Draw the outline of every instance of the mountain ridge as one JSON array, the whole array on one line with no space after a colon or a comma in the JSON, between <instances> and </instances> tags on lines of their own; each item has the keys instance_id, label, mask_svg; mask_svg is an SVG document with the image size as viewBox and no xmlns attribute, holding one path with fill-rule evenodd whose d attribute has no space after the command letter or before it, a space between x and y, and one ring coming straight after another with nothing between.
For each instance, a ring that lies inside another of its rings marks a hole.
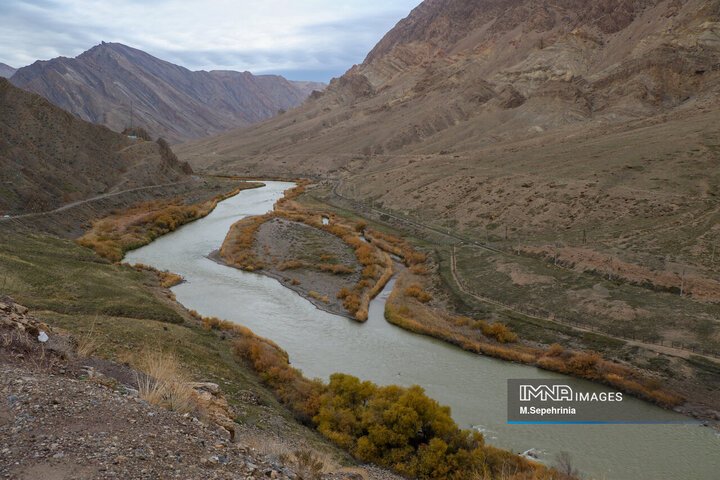
<instances>
[{"instance_id":1,"label":"mountain ridge","mask_svg":"<svg viewBox=\"0 0 720 480\"><path fill-rule=\"evenodd\" d=\"M15 85L42 95L55 104L91 122L105 125L114 130L121 131L132 123L142 126L153 136L161 136L173 142L206 136L274 116L280 109L286 110L302 102L309 93L307 89L321 86L314 84L294 84L279 76L255 76L248 72L220 71L193 71L157 58L142 51L117 43L102 42L74 58L60 57L46 61L39 61L17 70L10 80Z\"/></svg>"},{"instance_id":2,"label":"mountain ridge","mask_svg":"<svg viewBox=\"0 0 720 480\"><path fill-rule=\"evenodd\" d=\"M569 126L595 122L621 123L715 103L720 86L720 30L718 26L720 3L716 0L603 0L588 8L581 0L542 1L516 0L465 2L457 0L427 0L383 37L362 64L353 66L342 77L332 80L328 88L288 115L181 147L182 152L200 168L221 160L230 166L238 157L336 153L350 155L416 153L433 153L450 148L466 150L514 139L524 139ZM341 167L345 163L337 160L332 164L303 164L300 168L321 171ZM447 132L447 141L437 137Z\"/></svg>"},{"instance_id":3,"label":"mountain ridge","mask_svg":"<svg viewBox=\"0 0 720 480\"><path fill-rule=\"evenodd\" d=\"M69 203L112 192L186 180L191 170L177 161L173 154L160 143L128 138L103 126L87 122L52 104L41 96L15 87L6 79L0 77L0 212L18 214L47 211Z\"/></svg>"},{"instance_id":4,"label":"mountain ridge","mask_svg":"<svg viewBox=\"0 0 720 480\"><path fill-rule=\"evenodd\" d=\"M0 77L6 78L10 78L16 71L17 69L6 64L0 62Z\"/></svg>"}]
</instances>

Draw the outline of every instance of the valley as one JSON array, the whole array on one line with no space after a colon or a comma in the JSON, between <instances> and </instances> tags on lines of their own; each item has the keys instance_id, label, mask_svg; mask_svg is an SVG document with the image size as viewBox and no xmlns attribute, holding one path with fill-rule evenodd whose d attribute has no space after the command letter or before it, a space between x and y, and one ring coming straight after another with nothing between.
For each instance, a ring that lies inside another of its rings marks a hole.
<instances>
[{"instance_id":1,"label":"valley","mask_svg":"<svg viewBox=\"0 0 720 480\"><path fill-rule=\"evenodd\" d=\"M60 56L16 69L0 62L0 366L7 411L0 412L0 475L21 480L51 472L59 478L160 478L281 478L311 480L527 480L712 478L719 467L720 380L720 4L719 0L424 0L385 33L363 59L329 82L288 80L350 55L340 38L366 35L360 24L339 28L330 10L308 25L243 24L249 31L261 25L255 50L237 51L240 32L185 53L166 39L143 43L196 63L192 70L155 57L122 41L102 42L72 58ZM514 422L512 380L525 379L532 398L553 407L564 401L530 385L534 381L575 391L619 395L623 414L616 418L607 407L588 421L566 416ZM60 410L74 419L55 436L28 419L31 400L47 406L40 417L53 425ZM284 75L260 75L226 69L242 62L265 62ZM88 419L87 410L108 411L112 401L134 425L125 432L122 418ZM301 39L325 38L326 49L300 51ZM75 395L44 398L51 383ZM381 21L377 18L346 9L353 22ZM169 434L167 454L153 452L163 434ZM192 27L173 41L191 39ZM36 437L43 449L29 450Z\"/></svg>"}]
</instances>

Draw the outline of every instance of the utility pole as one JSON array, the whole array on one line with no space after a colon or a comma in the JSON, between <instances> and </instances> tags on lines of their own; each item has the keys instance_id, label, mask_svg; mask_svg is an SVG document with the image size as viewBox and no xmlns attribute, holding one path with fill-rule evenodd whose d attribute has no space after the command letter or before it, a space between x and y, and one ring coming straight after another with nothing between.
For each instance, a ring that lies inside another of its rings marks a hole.
<instances>
[{"instance_id":1,"label":"utility pole","mask_svg":"<svg viewBox=\"0 0 720 480\"><path fill-rule=\"evenodd\" d=\"M133 103L131 99L130 105L131 109L130 122L130 129L132 129L134 125L134 112Z\"/></svg>"},{"instance_id":2,"label":"utility pole","mask_svg":"<svg viewBox=\"0 0 720 480\"><path fill-rule=\"evenodd\" d=\"M680 294L681 298L683 296L684 286L685 268L683 268L682 273L680 290Z\"/></svg>"}]
</instances>

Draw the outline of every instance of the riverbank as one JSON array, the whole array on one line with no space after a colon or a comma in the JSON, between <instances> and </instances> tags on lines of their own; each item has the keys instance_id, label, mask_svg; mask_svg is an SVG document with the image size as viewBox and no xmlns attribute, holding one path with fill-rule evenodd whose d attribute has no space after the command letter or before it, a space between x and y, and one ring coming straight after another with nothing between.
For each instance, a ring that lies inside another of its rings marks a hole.
<instances>
[{"instance_id":1,"label":"riverbank","mask_svg":"<svg viewBox=\"0 0 720 480\"><path fill-rule=\"evenodd\" d=\"M375 210L362 207L359 212L353 203L337 197L329 184L320 183L295 200L306 208L341 214L356 221L365 220L376 229L384 229L397 236L407 233L409 241L429 254L434 265L426 287L436 297L430 304L437 311L448 312L438 315L473 319L463 325L447 324L439 325L435 319L421 327L410 327L410 322L401 322L406 328L448 341L463 348L465 341L457 338L476 335L469 326L476 320L507 325L515 333L519 335L519 344L532 350L532 357L539 358L556 343L568 351L577 350L590 353L599 352L602 356L624 368L634 370L635 383L639 378L655 385L660 381L670 390L682 393L688 400L683 406L677 408L677 402L658 402L665 407L672 405L677 411L696 419L714 424L720 419L720 399L712 393L703 377L716 383L715 367L709 362L697 365L689 360L662 355L597 332L578 331L555 323L541 321L510 312L491 303L479 302L473 297L463 294L453 282L450 248L429 239L413 223L405 233L406 224L396 216L381 215ZM563 373L569 373L554 360L543 367ZM637 384L629 389L613 382L612 386L631 393L638 391ZM518 362L518 354L504 355L499 357ZM509 345L497 345L492 351L506 350ZM473 284L482 285L481 276ZM499 286L494 284L487 287L493 289ZM395 295L401 299L405 295Z\"/></svg>"},{"instance_id":2,"label":"riverbank","mask_svg":"<svg viewBox=\"0 0 720 480\"><path fill-rule=\"evenodd\" d=\"M196 203L189 202L182 197L141 203L126 209L113 212L108 216L91 221L91 227L76 241L82 246L93 249L98 254L112 261L121 261L126 252L140 247L149 243L158 237L173 231L181 226L204 217L211 213L220 202L236 195L241 191L264 186L261 182L244 182L234 186L230 190Z\"/></svg>"},{"instance_id":3,"label":"riverbank","mask_svg":"<svg viewBox=\"0 0 720 480\"><path fill-rule=\"evenodd\" d=\"M220 255L228 265L251 272L269 270L296 287L304 282L298 276L308 281L314 289L307 292L310 296L327 304L342 302L342 307L360 322L366 321L370 302L381 290L393 275L393 263L390 254L401 255L408 266L425 260L424 255L418 254L404 241L375 232L378 241L369 242L365 237L373 232L367 231L365 222L352 222L345 218L323 212L308 210L293 200L304 193L307 184L306 180L285 191L283 196L273 206L273 211L257 216L243 218L231 226L220 249Z\"/></svg>"},{"instance_id":4,"label":"riverbank","mask_svg":"<svg viewBox=\"0 0 720 480\"><path fill-rule=\"evenodd\" d=\"M135 381L134 376L117 373L131 367L140 368L146 352L160 352L177 358L186 380L215 383L220 386L234 414L237 438L263 455L292 454L297 451L307 451L337 471L355 464L346 454L331 445L315 432L301 425L262 383L260 377L233 355L231 342L220 333L208 330L181 305L173 300L172 292L161 285L156 272L121 264L112 264L92 252L69 241L38 235L19 236L0 234L0 246L4 254L0 257L0 288L29 308L29 313L54 328L69 332L88 355L102 359L95 361L85 360L82 365L106 366L105 361L117 363L118 367L107 370L109 376ZM65 451L64 460L48 459L50 464L60 468L65 462L74 461L72 439L57 434L55 441L59 446L52 454ZM27 350L20 355L0 356L0 365L4 358L23 359L24 365L36 365ZM85 425L84 410L77 410L78 415L68 413L63 418L74 418L77 425ZM164 435L162 425L147 425L146 434ZM25 374L30 385L46 381L35 373ZM369 478L380 480L399 477L377 472ZM108 471L122 472L123 465L108 465ZM31 457L18 441L19 455ZM7 437L0 417L0 440ZM78 366L64 370L82 375ZM114 415L102 416L115 425ZM73 405L66 405L66 412L75 412ZM129 466L133 457L124 454L118 449L119 454L127 456ZM212 443L228 443L226 433L222 441ZM44 360L53 359L48 350ZM47 419L56 411L48 409ZM48 424L64 420L57 417ZM348 480L356 478L346 472ZM346 478L337 475L326 478Z\"/></svg>"},{"instance_id":5,"label":"riverbank","mask_svg":"<svg viewBox=\"0 0 720 480\"><path fill-rule=\"evenodd\" d=\"M267 269L263 269L255 272L256 273L273 279L277 281L285 287L314 305L319 310L334 315L344 317L351 320L355 320L354 316L341 307L343 306L335 302L331 304L324 302L319 298L310 294L311 290L303 286L303 283L293 283L293 279L285 275ZM206 257L221 266L232 267L222 257L219 249L213 251Z\"/></svg>"},{"instance_id":6,"label":"riverbank","mask_svg":"<svg viewBox=\"0 0 720 480\"><path fill-rule=\"evenodd\" d=\"M161 238L146 247L130 253L127 260L178 273L189 281L172 289L180 302L205 316L214 317L247 326L260 335L272 339L286 349L295 366L302 368L308 377L326 378L334 372L341 371L385 385L394 384L427 386L429 395L453 406L453 415L464 428L476 424L493 443L499 441L521 452L533 447L544 448L543 461L550 463L554 454L560 451L568 451L581 458L581 468L600 476L614 470L604 459L611 459L632 474L612 478L663 478L652 474L660 471L674 472L677 465L664 462L665 452L655 459L651 469L620 452L638 452L644 427L615 427L623 432L612 442L592 429L556 427L550 439L539 430L517 428L506 425L504 399L496 397L506 391L506 378L559 378L532 368L473 355L441 342L410 334L387 323L382 317L382 300L373 301L370 310L372 321L365 324L344 321L319 310L275 281L261 275L249 275L236 269L226 268L207 259L206 254L216 248L234 220L231 215L259 215L267 210L270 199L274 202L281 186L269 185L267 189L254 190L224 202L215 213L198 223L189 224L170 236ZM683 471L695 471L705 463L696 455L706 456L705 439L698 443L695 433L683 428L667 427L659 438L668 439L676 455L682 454L692 465L683 465ZM628 406L646 409L652 408L627 396ZM667 446L654 445L655 452L664 452ZM671 415L659 410L658 415Z\"/></svg>"}]
</instances>

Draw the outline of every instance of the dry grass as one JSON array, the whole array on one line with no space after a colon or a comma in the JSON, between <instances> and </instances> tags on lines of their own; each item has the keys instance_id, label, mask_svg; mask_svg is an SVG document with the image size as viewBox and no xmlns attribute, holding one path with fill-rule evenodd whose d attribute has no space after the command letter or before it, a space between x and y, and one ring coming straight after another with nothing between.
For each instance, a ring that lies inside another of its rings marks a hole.
<instances>
[{"instance_id":1,"label":"dry grass","mask_svg":"<svg viewBox=\"0 0 720 480\"><path fill-rule=\"evenodd\" d=\"M142 353L137 361L137 366L145 375L138 375L137 381L140 397L152 404L164 406L171 410L183 413L192 411L194 407L192 399L192 388L188 386L188 379L179 362L173 354L157 351L147 351Z\"/></svg>"},{"instance_id":2,"label":"dry grass","mask_svg":"<svg viewBox=\"0 0 720 480\"><path fill-rule=\"evenodd\" d=\"M278 458L283 464L288 465L303 479L311 480L320 479L324 474L328 474L336 472L341 468L333 455L327 452L314 449L298 448L296 446L287 444L277 437L256 434L251 437L243 438L243 441L256 450L265 455L269 455Z\"/></svg>"},{"instance_id":3,"label":"dry grass","mask_svg":"<svg viewBox=\"0 0 720 480\"><path fill-rule=\"evenodd\" d=\"M91 356L98 351L102 344L94 327L94 325L89 331L76 339L76 353L81 356L86 357Z\"/></svg>"},{"instance_id":4,"label":"dry grass","mask_svg":"<svg viewBox=\"0 0 720 480\"><path fill-rule=\"evenodd\" d=\"M141 203L127 209L114 212L110 215L92 222L92 228L82 237L77 240L78 244L94 250L100 255L112 261L120 261L126 252L147 244L156 238L172 231L185 224L208 215L215 208L219 202L237 194L241 190L252 188L262 185L258 183L243 183L231 191L224 194L220 194L195 205L185 205L182 196L169 200L156 200Z\"/></svg>"}]
</instances>

